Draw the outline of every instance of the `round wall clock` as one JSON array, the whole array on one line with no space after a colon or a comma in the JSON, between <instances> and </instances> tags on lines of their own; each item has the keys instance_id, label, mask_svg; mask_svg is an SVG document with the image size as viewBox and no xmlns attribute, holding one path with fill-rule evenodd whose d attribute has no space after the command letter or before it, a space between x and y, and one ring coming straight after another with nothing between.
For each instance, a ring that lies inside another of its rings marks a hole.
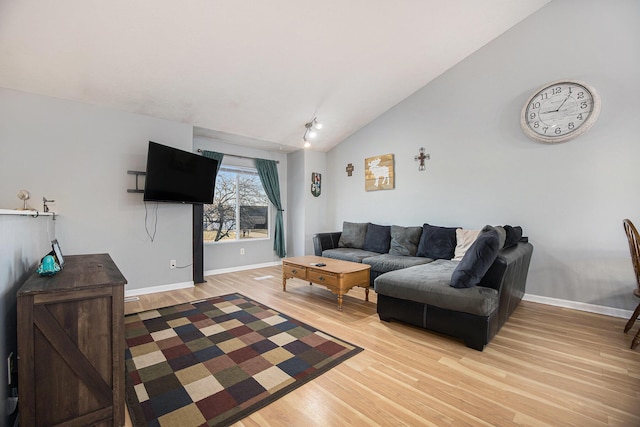
<instances>
[{"instance_id":1,"label":"round wall clock","mask_svg":"<svg viewBox=\"0 0 640 427\"><path fill-rule=\"evenodd\" d=\"M587 131L596 121L601 109L600 97L594 88L583 82L572 80L560 80L548 84L537 90L527 101L522 110L521 117L521 126L526 135L536 141L547 143L555 143L564 142L574 138Z\"/></svg>"}]
</instances>

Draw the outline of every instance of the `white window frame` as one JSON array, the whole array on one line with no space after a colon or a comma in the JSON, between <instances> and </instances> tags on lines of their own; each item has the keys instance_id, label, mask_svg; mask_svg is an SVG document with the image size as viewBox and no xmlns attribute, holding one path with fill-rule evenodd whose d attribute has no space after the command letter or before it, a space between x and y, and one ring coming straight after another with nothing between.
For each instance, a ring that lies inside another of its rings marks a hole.
<instances>
[{"instance_id":1,"label":"white window frame","mask_svg":"<svg viewBox=\"0 0 640 427\"><path fill-rule=\"evenodd\" d=\"M238 203L239 197L239 187L237 184L237 174L236 177L236 204L235 208L236 222L236 239L226 239L217 241L205 240L203 235L204 245L231 244L261 241L270 240L272 236L272 230L271 219L272 211L271 204L267 196L267 236L258 238L241 238L240 219L240 203ZM259 177L256 167L239 166L224 164L220 166L218 173L223 172L232 172L238 174L244 173L254 175Z\"/></svg>"}]
</instances>

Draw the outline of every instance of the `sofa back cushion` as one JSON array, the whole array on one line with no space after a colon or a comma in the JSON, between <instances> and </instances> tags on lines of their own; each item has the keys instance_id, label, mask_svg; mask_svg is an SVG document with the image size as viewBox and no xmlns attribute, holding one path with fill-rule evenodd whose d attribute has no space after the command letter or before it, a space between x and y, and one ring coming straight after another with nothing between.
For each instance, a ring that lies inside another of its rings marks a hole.
<instances>
[{"instance_id":1,"label":"sofa back cushion","mask_svg":"<svg viewBox=\"0 0 640 427\"><path fill-rule=\"evenodd\" d=\"M428 224L424 224L422 233L417 252L417 256L427 257L435 260L438 259L445 259L450 260L454 257L454 253L456 245L456 231L457 227L447 227L433 226Z\"/></svg>"},{"instance_id":2,"label":"sofa back cushion","mask_svg":"<svg viewBox=\"0 0 640 427\"><path fill-rule=\"evenodd\" d=\"M342 233L338 242L338 247L345 248L351 248L362 249L363 247L366 234L369 223L355 223L344 221L343 226Z\"/></svg>"},{"instance_id":3,"label":"sofa back cushion","mask_svg":"<svg viewBox=\"0 0 640 427\"><path fill-rule=\"evenodd\" d=\"M500 248L500 240L499 233L492 226L488 226L483 229L457 266L453 272L451 278L451 286L455 288L468 288L476 286L482 279L493 263L496 259Z\"/></svg>"},{"instance_id":4,"label":"sofa back cushion","mask_svg":"<svg viewBox=\"0 0 640 427\"><path fill-rule=\"evenodd\" d=\"M391 227L391 240L389 254L403 256L415 256L417 252L422 232L422 227L404 227L393 225Z\"/></svg>"},{"instance_id":5,"label":"sofa back cushion","mask_svg":"<svg viewBox=\"0 0 640 427\"><path fill-rule=\"evenodd\" d=\"M391 237L390 231L392 226L385 226L373 224L369 224L366 231L364 243L362 249L366 251L370 251L384 254L389 252Z\"/></svg>"}]
</instances>

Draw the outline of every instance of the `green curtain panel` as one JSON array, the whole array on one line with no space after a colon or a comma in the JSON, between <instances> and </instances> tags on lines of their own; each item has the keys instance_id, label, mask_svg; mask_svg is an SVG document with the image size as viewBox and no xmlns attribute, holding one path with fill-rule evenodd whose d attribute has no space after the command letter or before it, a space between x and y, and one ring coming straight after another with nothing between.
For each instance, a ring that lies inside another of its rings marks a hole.
<instances>
[{"instance_id":1,"label":"green curtain panel","mask_svg":"<svg viewBox=\"0 0 640 427\"><path fill-rule=\"evenodd\" d=\"M219 161L218 162L216 173L216 177L221 165L224 155L223 153L216 152L204 150L202 152L204 157L205 157Z\"/></svg>"},{"instance_id":2,"label":"green curtain panel","mask_svg":"<svg viewBox=\"0 0 640 427\"><path fill-rule=\"evenodd\" d=\"M283 259L286 255L283 222L283 211L280 195L279 181L276 162L272 160L260 159L255 159L256 168L267 196L271 202L277 209L275 228L274 250L279 257Z\"/></svg>"}]
</instances>

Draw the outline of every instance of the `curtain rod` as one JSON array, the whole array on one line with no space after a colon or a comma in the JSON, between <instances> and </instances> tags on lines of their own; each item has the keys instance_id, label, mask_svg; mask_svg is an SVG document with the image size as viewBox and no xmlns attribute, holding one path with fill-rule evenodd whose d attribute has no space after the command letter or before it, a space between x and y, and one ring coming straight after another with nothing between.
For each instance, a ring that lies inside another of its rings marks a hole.
<instances>
[{"instance_id":1,"label":"curtain rod","mask_svg":"<svg viewBox=\"0 0 640 427\"><path fill-rule=\"evenodd\" d=\"M241 158L252 160L254 160L256 159L252 157L242 156L240 155L224 154L224 156L228 156L232 157ZM204 151L200 149L196 149L198 153L202 153ZM275 160L276 164L279 164L279 161Z\"/></svg>"}]
</instances>

